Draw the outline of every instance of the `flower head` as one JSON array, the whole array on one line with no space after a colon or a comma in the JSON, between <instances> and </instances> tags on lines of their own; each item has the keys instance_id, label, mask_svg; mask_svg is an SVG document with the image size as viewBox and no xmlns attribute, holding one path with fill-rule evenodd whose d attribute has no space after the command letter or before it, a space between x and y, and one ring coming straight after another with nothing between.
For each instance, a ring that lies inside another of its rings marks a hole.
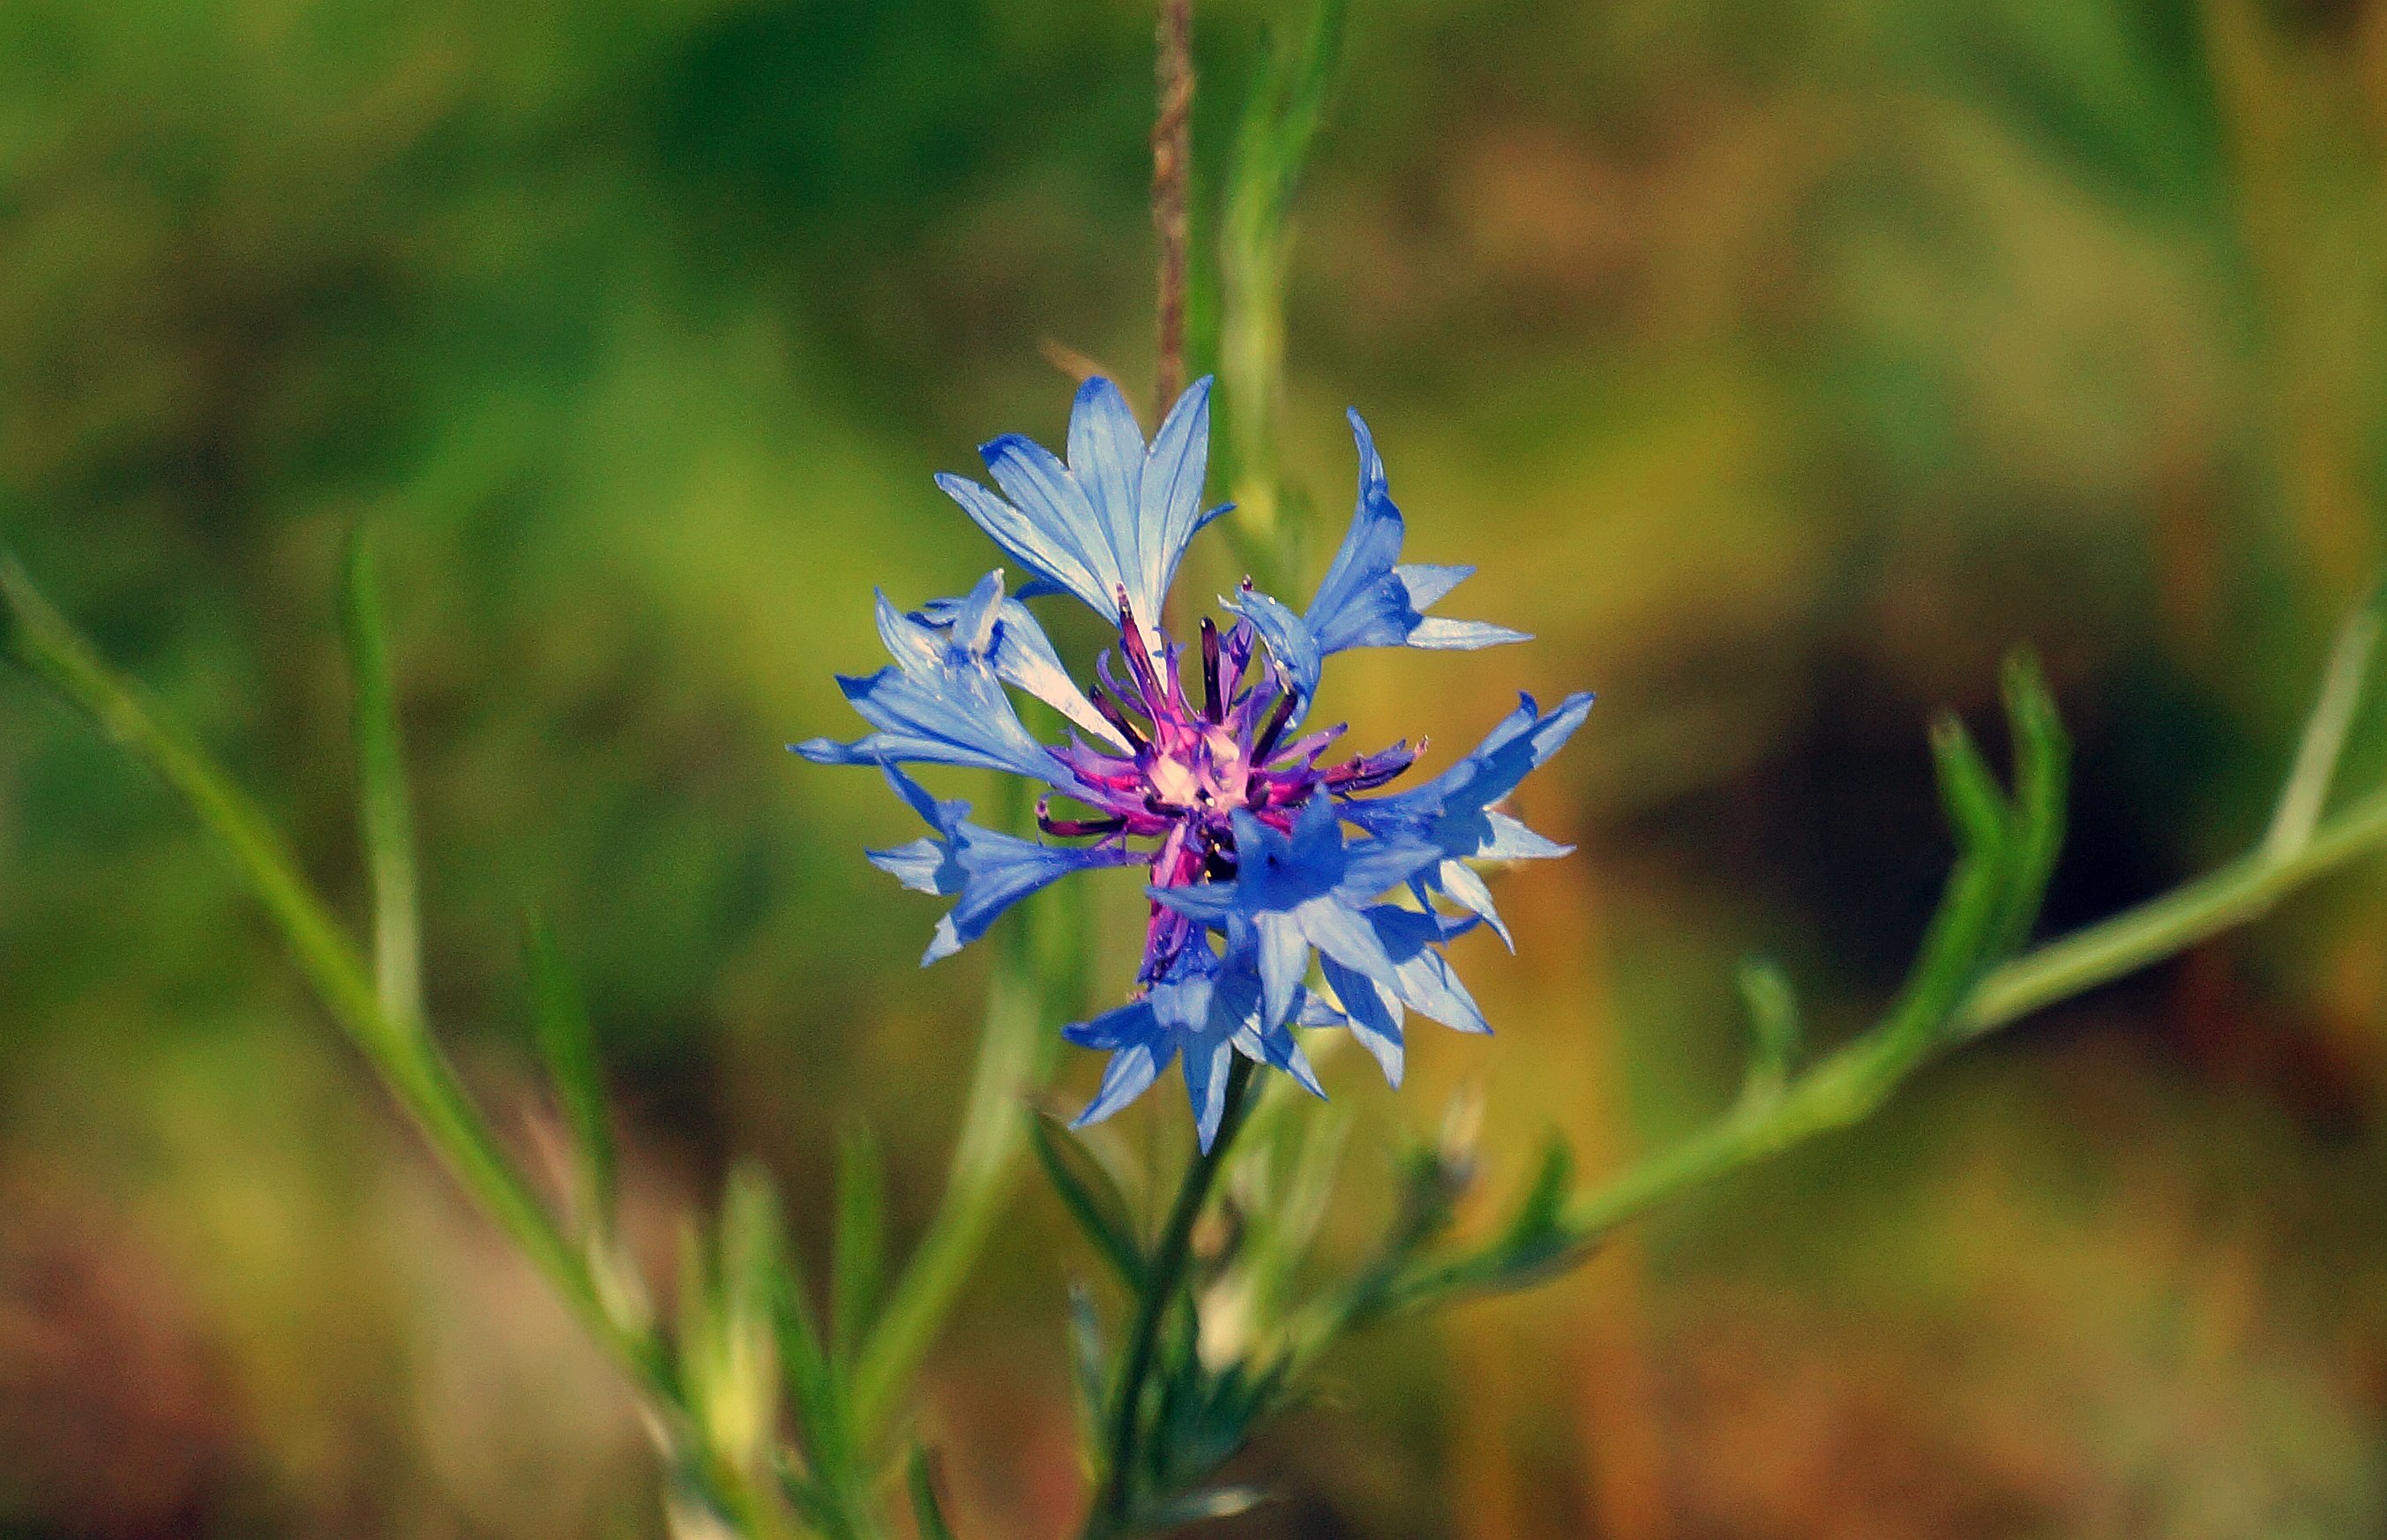
<instances>
[{"instance_id":1,"label":"flower head","mask_svg":"<svg viewBox=\"0 0 2387 1540\"><path fill-rule=\"evenodd\" d=\"M1410 769L1424 744L1334 757L1344 727L1302 731L1329 655L1359 646L1465 650L1522 639L1521 632L1426 613L1472 569L1399 563L1405 528L1370 433L1354 411L1360 484L1352 524L1314 599L1300 614L1244 582L1225 628L1206 616L1186 642L1165 629L1163 603L1188 541L1226 509L1204 509L1210 382L1199 381L1176 403L1148 445L1117 385L1096 377L1078 391L1065 461L1018 435L993 439L980 451L1002 495L957 475L938 483L1032 579L1017 598L994 570L968 594L901 613L881 594L878 623L893 665L840 685L874 731L850 744L819 738L793 747L815 763L877 765L933 832L870 859L910 887L957 900L938 928L924 964L973 941L1015 901L1078 869L1146 866L1150 920L1130 1004L1064 1029L1069 1041L1113 1055L1100 1090L1080 1121L1108 1117L1179 1059L1206 1150L1223 1115L1228 1054L1238 1052L1320 1091L1292 1029L1346 1026L1399 1082L1408 1010L1470 1032L1490 1030L1444 955L1444 943L1480 922L1509 938L1473 863L1566 853L1495 806L1576 729L1592 701L1579 693L1544 715L1530 697L1468 757L1412 790L1370 797ZM996 769L1043 783L1035 840L971 825L966 803L934 799L899 767L918 763ZM1118 627L1082 689L1021 598L1072 594ZM1045 701L1078 729L1064 746L1040 744L1021 721L1005 687ZM1325 990L1307 987L1314 960Z\"/></svg>"}]
</instances>

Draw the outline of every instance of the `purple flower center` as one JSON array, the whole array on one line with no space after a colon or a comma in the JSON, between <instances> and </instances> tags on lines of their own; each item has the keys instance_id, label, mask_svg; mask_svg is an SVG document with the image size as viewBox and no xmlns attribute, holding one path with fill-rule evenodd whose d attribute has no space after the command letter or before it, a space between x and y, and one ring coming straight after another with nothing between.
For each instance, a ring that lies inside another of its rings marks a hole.
<instances>
[{"instance_id":1,"label":"purple flower center","mask_svg":"<svg viewBox=\"0 0 2387 1540\"><path fill-rule=\"evenodd\" d=\"M1052 835L1158 839L1159 844L1138 858L1151 864L1153 886L1171 887L1233 878L1238 871L1233 815L1239 809L1275 829L1290 832L1296 813L1319 792L1348 796L1383 785L1408 770L1426 746L1402 743L1321 768L1320 759L1347 730L1345 724L1286 740L1302 700L1282 669L1261 659L1254 628L1241 619L1224 634L1206 616L1200 626L1201 696L1198 704L1188 697L1179 672L1183 649L1160 633L1151 647L1122 590L1117 598L1123 679L1106 650L1096 662L1100 679L1088 697L1129 747L1124 754L1077 741L1051 751L1068 767L1080 789L1067 794L1093 811L1090 817L1055 816L1049 796L1037 803L1038 826ZM1193 922L1155 902L1138 984L1147 987L1160 979L1196 932Z\"/></svg>"}]
</instances>

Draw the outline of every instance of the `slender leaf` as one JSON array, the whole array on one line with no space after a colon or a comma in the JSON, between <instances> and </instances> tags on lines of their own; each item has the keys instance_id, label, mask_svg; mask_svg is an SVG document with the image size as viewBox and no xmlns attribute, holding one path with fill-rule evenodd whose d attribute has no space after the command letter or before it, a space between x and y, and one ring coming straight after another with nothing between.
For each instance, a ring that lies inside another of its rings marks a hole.
<instances>
[{"instance_id":1,"label":"slender leaf","mask_svg":"<svg viewBox=\"0 0 2387 1540\"><path fill-rule=\"evenodd\" d=\"M939 1481L931 1454L925 1445L915 1444L909 1464L909 1487L919 1540L954 1540L954 1534L944 1513L939 1492Z\"/></svg>"},{"instance_id":2,"label":"slender leaf","mask_svg":"<svg viewBox=\"0 0 2387 1540\"><path fill-rule=\"evenodd\" d=\"M2363 604L2348 615L2339 629L2318 697L2301 735L2298 751L2266 839L2264 852L2276 860L2293 854L2309 840L2324 809L2387 614L2387 581L2381 582Z\"/></svg>"},{"instance_id":3,"label":"slender leaf","mask_svg":"<svg viewBox=\"0 0 2387 1540\"><path fill-rule=\"evenodd\" d=\"M1801 1050L1802 1029L1800 1008L1793 988L1779 966L1768 959L1751 957L1742 962L1737 978L1751 1024L1754 1046L1744 1091L1745 1100L1771 1100L1779 1096Z\"/></svg>"},{"instance_id":4,"label":"slender leaf","mask_svg":"<svg viewBox=\"0 0 2387 1540\"><path fill-rule=\"evenodd\" d=\"M535 911L524 917L524 956L531 990L536 1043L571 1134L575 1158L575 1205L585 1234L600 1235L610 1232L616 1197L616 1157L591 1023L580 990L545 919Z\"/></svg>"},{"instance_id":5,"label":"slender leaf","mask_svg":"<svg viewBox=\"0 0 2387 1540\"><path fill-rule=\"evenodd\" d=\"M1100 1433L1102 1410L1105 1394L1105 1376L1108 1355L1091 1290L1082 1281L1071 1280L1068 1288L1068 1327L1073 1392L1081 1428L1086 1435L1085 1464L1089 1475L1098 1468L1100 1454L1093 1445Z\"/></svg>"},{"instance_id":6,"label":"slender leaf","mask_svg":"<svg viewBox=\"0 0 2387 1540\"><path fill-rule=\"evenodd\" d=\"M857 1121L849 1126L840 1143L836 1170L836 1202L830 1302L831 1352L837 1363L850 1363L868 1323L881 1281L884 1257L884 1178L878 1151L867 1127Z\"/></svg>"},{"instance_id":7,"label":"slender leaf","mask_svg":"<svg viewBox=\"0 0 2387 1540\"><path fill-rule=\"evenodd\" d=\"M345 566L341 611L355 693L354 734L361 785L360 826L373 897L375 983L382 1009L394 1022L419 1026L422 1021L419 896L412 822L385 626L377 596L376 563L367 532L360 524L350 533Z\"/></svg>"},{"instance_id":8,"label":"slender leaf","mask_svg":"<svg viewBox=\"0 0 2387 1540\"><path fill-rule=\"evenodd\" d=\"M1040 1112L1029 1113L1030 1146L1071 1218L1130 1292L1142 1289L1149 1266L1135 1234L1127 1201L1110 1173L1058 1120Z\"/></svg>"},{"instance_id":9,"label":"slender leaf","mask_svg":"<svg viewBox=\"0 0 2387 1540\"><path fill-rule=\"evenodd\" d=\"M2070 743L2056 705L2035 656L2021 650L2008 657L2001 679L2014 744L2014 774L2011 868L1993 949L2002 953L2017 949L2029 939L2063 844L2066 825Z\"/></svg>"}]
</instances>

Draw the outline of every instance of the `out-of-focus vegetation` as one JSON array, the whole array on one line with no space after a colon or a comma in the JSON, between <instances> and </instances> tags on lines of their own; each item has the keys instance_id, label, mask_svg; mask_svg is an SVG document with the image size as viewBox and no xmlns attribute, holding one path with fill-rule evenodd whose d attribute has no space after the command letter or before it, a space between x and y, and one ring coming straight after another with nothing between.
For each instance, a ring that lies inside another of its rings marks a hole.
<instances>
[{"instance_id":1,"label":"out-of-focus vegetation","mask_svg":"<svg viewBox=\"0 0 2387 1540\"><path fill-rule=\"evenodd\" d=\"M581 969L618 1101L628 1226L663 1283L676 1224L736 1150L764 1158L810 1231L827 1223L829 1148L852 1117L878 1129L902 1226L933 1202L986 977L982 956L913 969L934 911L862 864L857 846L911 833L870 780L802 766L777 745L847 724L828 674L874 663L866 599L959 592L991 551L926 479L1004 428L1056 437L1067 405L1046 340L1148 377L1150 14L1136 5L95 6L26 0L0 10L0 528L65 606L268 800L316 877L362 915L335 581L347 528L375 524L419 805L430 1008L531 1158L562 1143L535 1082L517 915L540 904ZM1537 632L1526 650L1348 663L1339 702L1362 738L1472 741L1512 688L1601 689L1591 726L1523 800L1584 853L1506 879L1521 951L1466 959L1497 1039L1423 1038L1401 1093L1332 1062L1360 1170L1479 1082L1494 1168L1521 1174L1552 1126L1604 1165L1687 1129L1730 1096L1742 1047L1730 963L1753 945L1784 956L1827 1041L1893 989L1946 860L1920 723L1938 700L1991 725L1996 655L2034 640L2079 739L2072 838L2049 918L2069 924L2158 890L2256 835L2333 625L2387 548L2387 6L2334 0L1362 4L1293 246L1288 463L1315 517L1340 524L1351 473L1339 408L1369 411L1421 559L1478 562L1466 608ZM1343 1392L1263 1444L1246 1473L1287 1494L1243 1532L1389 1535L2346 1534L2387 1517L2387 882L2373 866L2163 969L1929 1072L1876 1122L1672 1211L1558 1288L1393 1332L1329 1366ZM16 680L0 687L0 1534L648 1534L655 1520L640 1434L612 1373L384 1109L213 852L150 780ZM1066 1221L1024 1195L939 1356L931 1410L965 1535L1058 1534L1079 1497L1061 1344ZM1202 8L1196 157L1214 189L1265 6ZM1135 904L1122 883L1107 898L1096 980L1127 977ZM2347 777L2374 781L2387 751L2377 707L2357 726ZM1175 1140L1183 1112L1156 1096L1122 1132ZM1237 575L1216 542L1188 581Z\"/></svg>"}]
</instances>

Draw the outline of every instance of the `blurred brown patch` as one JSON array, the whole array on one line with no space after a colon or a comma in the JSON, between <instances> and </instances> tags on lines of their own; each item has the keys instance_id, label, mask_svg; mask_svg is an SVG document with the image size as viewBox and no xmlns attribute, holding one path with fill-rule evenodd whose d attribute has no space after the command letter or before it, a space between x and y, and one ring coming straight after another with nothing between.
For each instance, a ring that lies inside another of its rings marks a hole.
<instances>
[{"instance_id":1,"label":"blurred brown patch","mask_svg":"<svg viewBox=\"0 0 2387 1540\"><path fill-rule=\"evenodd\" d=\"M0 1528L107 1537L181 1534L196 1532L234 1444L220 1376L171 1272L121 1220L64 1178L19 1168L0 1174Z\"/></svg>"}]
</instances>

